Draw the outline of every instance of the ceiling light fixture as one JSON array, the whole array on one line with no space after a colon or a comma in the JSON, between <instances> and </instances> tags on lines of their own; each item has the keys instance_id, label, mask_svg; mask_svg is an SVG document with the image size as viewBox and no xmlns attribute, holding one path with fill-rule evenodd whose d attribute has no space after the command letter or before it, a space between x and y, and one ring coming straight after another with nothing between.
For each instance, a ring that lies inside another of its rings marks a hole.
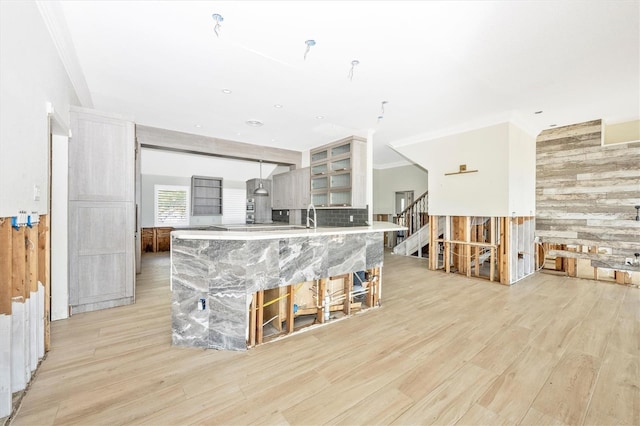
<instances>
[{"instance_id":1,"label":"ceiling light fixture","mask_svg":"<svg viewBox=\"0 0 640 426\"><path fill-rule=\"evenodd\" d=\"M248 120L247 119L246 124L252 127L260 127L264 124L262 121L258 120Z\"/></svg>"},{"instance_id":2,"label":"ceiling light fixture","mask_svg":"<svg viewBox=\"0 0 640 426\"><path fill-rule=\"evenodd\" d=\"M199 128L203 127L200 125L202 124L195 124L194 127Z\"/></svg>"},{"instance_id":3,"label":"ceiling light fixture","mask_svg":"<svg viewBox=\"0 0 640 426\"><path fill-rule=\"evenodd\" d=\"M311 39L305 41L306 47L304 55L304 60L306 60L307 55L310 50L310 48L316 44L315 40Z\"/></svg>"},{"instance_id":4,"label":"ceiling light fixture","mask_svg":"<svg viewBox=\"0 0 640 426\"><path fill-rule=\"evenodd\" d=\"M348 76L351 82L353 78L354 70L355 66L359 65L359 61L357 60L352 60L351 63L351 67Z\"/></svg>"},{"instance_id":5,"label":"ceiling light fixture","mask_svg":"<svg viewBox=\"0 0 640 426\"><path fill-rule=\"evenodd\" d=\"M226 94L230 94L233 92L229 89L222 89L222 91L221 89L222 93Z\"/></svg>"},{"instance_id":6,"label":"ceiling light fixture","mask_svg":"<svg viewBox=\"0 0 640 426\"><path fill-rule=\"evenodd\" d=\"M324 116L320 115L319 115L315 117L316 119L320 120L325 118Z\"/></svg>"},{"instance_id":7,"label":"ceiling light fixture","mask_svg":"<svg viewBox=\"0 0 640 426\"><path fill-rule=\"evenodd\" d=\"M260 179L259 186L254 191L254 195L263 196L268 196L269 194L268 190L267 189L263 187L262 176L262 160L260 160Z\"/></svg>"},{"instance_id":8,"label":"ceiling light fixture","mask_svg":"<svg viewBox=\"0 0 640 426\"><path fill-rule=\"evenodd\" d=\"M221 27L221 22L225 21L224 20L224 19L220 14L214 13L216 14L212 14L212 17L215 22L214 31L217 37L219 37L219 32L218 32Z\"/></svg>"},{"instance_id":9,"label":"ceiling light fixture","mask_svg":"<svg viewBox=\"0 0 640 426\"><path fill-rule=\"evenodd\" d=\"M282 107L282 105L280 104L274 104L274 108L279 109L283 108Z\"/></svg>"}]
</instances>

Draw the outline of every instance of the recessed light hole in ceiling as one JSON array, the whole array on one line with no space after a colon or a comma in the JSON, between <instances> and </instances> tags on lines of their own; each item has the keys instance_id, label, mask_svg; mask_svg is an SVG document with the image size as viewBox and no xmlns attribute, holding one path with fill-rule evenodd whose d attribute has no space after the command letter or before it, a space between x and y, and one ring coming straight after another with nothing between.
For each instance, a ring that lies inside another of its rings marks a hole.
<instances>
[{"instance_id":1,"label":"recessed light hole in ceiling","mask_svg":"<svg viewBox=\"0 0 640 426\"><path fill-rule=\"evenodd\" d=\"M305 41L306 47L304 55L304 60L306 60L307 55L310 50L310 48L316 44L315 40L311 39Z\"/></svg>"},{"instance_id":2,"label":"recessed light hole in ceiling","mask_svg":"<svg viewBox=\"0 0 640 426\"><path fill-rule=\"evenodd\" d=\"M212 17L215 22L214 31L217 37L219 37L219 31L221 27L221 23L222 21L223 23L224 19L220 14L214 13L216 14L212 14Z\"/></svg>"},{"instance_id":3,"label":"recessed light hole in ceiling","mask_svg":"<svg viewBox=\"0 0 640 426\"><path fill-rule=\"evenodd\" d=\"M231 90L227 89L222 89L222 93L227 94L231 94L232 92Z\"/></svg>"},{"instance_id":4,"label":"recessed light hole in ceiling","mask_svg":"<svg viewBox=\"0 0 640 426\"><path fill-rule=\"evenodd\" d=\"M264 124L262 121L258 120L248 120L247 119L246 124L252 127L260 127Z\"/></svg>"},{"instance_id":5,"label":"recessed light hole in ceiling","mask_svg":"<svg viewBox=\"0 0 640 426\"><path fill-rule=\"evenodd\" d=\"M348 77L352 82L354 72L354 68L359 64L359 61L357 60L352 60L351 63L351 67L348 76Z\"/></svg>"}]
</instances>

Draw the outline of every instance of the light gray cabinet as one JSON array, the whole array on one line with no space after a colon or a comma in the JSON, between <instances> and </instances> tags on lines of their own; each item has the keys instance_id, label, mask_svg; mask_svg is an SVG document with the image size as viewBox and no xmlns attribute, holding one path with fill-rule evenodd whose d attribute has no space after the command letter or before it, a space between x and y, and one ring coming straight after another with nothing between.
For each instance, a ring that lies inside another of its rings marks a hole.
<instances>
[{"instance_id":1,"label":"light gray cabinet","mask_svg":"<svg viewBox=\"0 0 640 426\"><path fill-rule=\"evenodd\" d=\"M72 136L69 142L69 300L72 313L85 312L133 303L135 278L135 147L134 124L118 116L80 108L72 108L70 117Z\"/></svg>"},{"instance_id":2,"label":"light gray cabinet","mask_svg":"<svg viewBox=\"0 0 640 426\"><path fill-rule=\"evenodd\" d=\"M311 197L313 204L317 207L343 207L366 208L366 140L355 136L351 136L314 149L310 151L311 169L310 178Z\"/></svg>"},{"instance_id":3,"label":"light gray cabinet","mask_svg":"<svg viewBox=\"0 0 640 426\"><path fill-rule=\"evenodd\" d=\"M310 168L306 167L273 176L273 209L306 209L310 201L309 181L310 177Z\"/></svg>"}]
</instances>

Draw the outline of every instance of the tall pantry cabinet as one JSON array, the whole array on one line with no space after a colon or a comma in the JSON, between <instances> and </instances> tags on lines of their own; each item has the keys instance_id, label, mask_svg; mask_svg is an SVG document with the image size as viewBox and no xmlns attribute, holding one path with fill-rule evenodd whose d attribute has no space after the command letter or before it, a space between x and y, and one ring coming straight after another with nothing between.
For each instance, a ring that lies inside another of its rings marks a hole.
<instances>
[{"instance_id":1,"label":"tall pantry cabinet","mask_svg":"<svg viewBox=\"0 0 640 426\"><path fill-rule=\"evenodd\" d=\"M109 114L81 108L71 108L71 134L69 145L69 301L72 314L134 303L135 269L135 181L134 177L136 156L134 123L114 114Z\"/></svg>"}]
</instances>

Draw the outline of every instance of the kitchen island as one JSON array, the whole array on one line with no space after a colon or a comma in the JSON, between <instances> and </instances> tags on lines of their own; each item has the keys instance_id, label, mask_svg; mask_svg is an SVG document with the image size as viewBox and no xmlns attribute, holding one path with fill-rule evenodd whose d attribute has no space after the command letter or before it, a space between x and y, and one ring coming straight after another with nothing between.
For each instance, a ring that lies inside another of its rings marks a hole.
<instances>
[{"instance_id":1,"label":"kitchen island","mask_svg":"<svg viewBox=\"0 0 640 426\"><path fill-rule=\"evenodd\" d=\"M246 350L249 336L249 323L256 321L251 314L256 310L251 308L254 294L260 295L263 291L297 284L381 267L383 263L383 233L406 229L388 222L376 222L369 226L325 228L277 227L253 230L246 226L241 229L223 230L174 231L171 235L172 342L177 345L233 350Z\"/></svg>"}]
</instances>

